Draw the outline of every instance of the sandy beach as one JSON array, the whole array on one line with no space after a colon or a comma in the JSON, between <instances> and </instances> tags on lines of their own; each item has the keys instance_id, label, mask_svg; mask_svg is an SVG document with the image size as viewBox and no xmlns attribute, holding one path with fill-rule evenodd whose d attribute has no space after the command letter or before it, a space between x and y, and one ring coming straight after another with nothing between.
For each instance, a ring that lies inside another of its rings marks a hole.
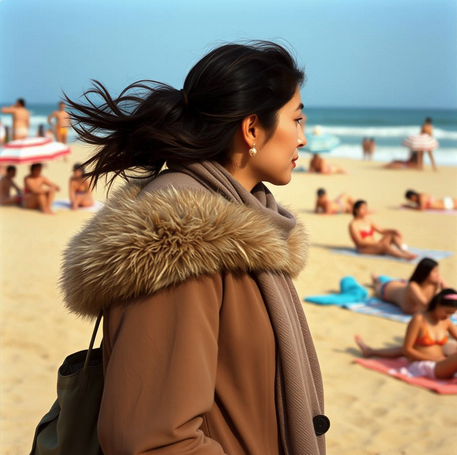
<instances>
[{"instance_id":1,"label":"sandy beach","mask_svg":"<svg viewBox=\"0 0 457 455\"><path fill-rule=\"evenodd\" d=\"M1 455L16 455L29 453L35 426L54 401L57 370L67 354L87 348L93 323L79 319L64 308L57 288L62 251L69 240L94 213L60 211L54 216L45 216L38 212L14 208L0 208L1 238L1 441ZM304 303L305 309L321 364L325 387L326 415L331 419L331 428L327 435L328 455L373 455L378 454L451 455L457 446L453 430L457 427L457 396L442 396L366 369L353 362L360 354L354 342L354 334L360 334L371 344L381 347L402 343L406 324L354 313L335 307L322 307ZM349 215L322 216L313 214L316 190L324 186L332 199L343 191L368 201L370 208L376 211L371 217L382 227L395 228L402 232L408 246L457 252L457 216L399 210L406 188L431 193L436 197L457 196L457 167L441 167L435 173L428 166L423 172L383 170L381 163L329 157L329 162L347 168L349 175L326 176L297 172L287 187L271 187L278 201L290 207L306 226L311 244L308 265L296 281L300 297L336 291L343 276L352 275L364 286L370 285L370 273L409 278L415 265L383 259L370 259L335 255L328 248L334 246L351 247L348 231ZM91 150L73 143L69 161L50 162L42 172L62 187L57 199L68 198L68 178L73 163L83 161ZM457 254L440 262L441 274L451 286L457 287ZM17 183L21 186L29 166L18 166ZM106 199L102 186L94 193L97 200ZM307 166L307 160L301 158L298 164Z\"/></svg>"}]
</instances>

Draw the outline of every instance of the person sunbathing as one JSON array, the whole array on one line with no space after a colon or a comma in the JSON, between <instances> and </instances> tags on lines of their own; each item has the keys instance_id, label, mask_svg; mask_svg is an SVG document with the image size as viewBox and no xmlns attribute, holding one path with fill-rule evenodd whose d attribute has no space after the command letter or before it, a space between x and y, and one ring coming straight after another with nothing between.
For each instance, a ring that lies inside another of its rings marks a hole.
<instances>
[{"instance_id":1,"label":"person sunbathing","mask_svg":"<svg viewBox=\"0 0 457 455\"><path fill-rule=\"evenodd\" d=\"M69 183L69 194L71 206L71 209L74 210L80 207L90 207L94 205L94 201L92 197L89 179L85 177L85 169L78 163L73 166L73 174L70 178Z\"/></svg>"},{"instance_id":2,"label":"person sunbathing","mask_svg":"<svg viewBox=\"0 0 457 455\"><path fill-rule=\"evenodd\" d=\"M0 180L0 205L6 206L17 205L21 205L22 199L22 191L16 184L13 179L16 175L16 167L11 165L6 168L6 173ZM16 195L14 196L11 195L11 191L12 187L16 191Z\"/></svg>"},{"instance_id":3,"label":"person sunbathing","mask_svg":"<svg viewBox=\"0 0 457 455\"><path fill-rule=\"evenodd\" d=\"M317 198L316 202L315 213L332 214L347 213L351 213L354 202L353 198L345 193L340 194L337 198L332 201L328 198L327 194L325 189L321 188L317 190Z\"/></svg>"},{"instance_id":4,"label":"person sunbathing","mask_svg":"<svg viewBox=\"0 0 457 455\"><path fill-rule=\"evenodd\" d=\"M428 209L437 210L450 210L457 209L457 198L446 197L442 199L436 199L427 193L419 193L413 190L407 190L405 194L406 199L414 204L414 206L407 206L407 207L423 211Z\"/></svg>"},{"instance_id":5,"label":"person sunbathing","mask_svg":"<svg viewBox=\"0 0 457 455\"><path fill-rule=\"evenodd\" d=\"M457 310L457 292L453 289L449 288L443 290L433 297L428 307L424 312L415 314L412 318L407 327L403 345L384 349L375 349L367 345L359 335L355 335L355 340L364 357L396 358L405 355L410 362L406 372L413 376L422 376L434 379L451 379L457 372L457 353L454 346L450 345L450 349L444 349L448 342L448 334L457 341L457 328L452 322L450 318Z\"/></svg>"},{"instance_id":6,"label":"person sunbathing","mask_svg":"<svg viewBox=\"0 0 457 455\"><path fill-rule=\"evenodd\" d=\"M47 214L55 214L52 210L52 204L56 191L60 191L60 187L47 178L41 175L42 167L42 163L36 163L31 165L30 174L25 177L24 182L24 192L23 207L27 209L38 209Z\"/></svg>"},{"instance_id":7,"label":"person sunbathing","mask_svg":"<svg viewBox=\"0 0 457 455\"><path fill-rule=\"evenodd\" d=\"M354 218L349 225L349 230L350 236L354 243L358 252L362 254L389 255L399 258L410 260L414 259L418 256L409 252L400 231L393 229L381 229L367 217L368 211L367 201L357 200L353 207L353 214ZM378 240L375 239L375 232L383 236Z\"/></svg>"},{"instance_id":8,"label":"person sunbathing","mask_svg":"<svg viewBox=\"0 0 457 455\"><path fill-rule=\"evenodd\" d=\"M439 273L439 264L431 258L423 258L417 265L409 280L396 280L381 276L372 275L372 279L376 297L399 306L405 314L415 314L413 313L424 311L435 294L448 286Z\"/></svg>"},{"instance_id":9,"label":"person sunbathing","mask_svg":"<svg viewBox=\"0 0 457 455\"><path fill-rule=\"evenodd\" d=\"M412 151L409 156L407 160L394 160L391 162L385 165L384 168L389 169L418 169L419 165L418 164L418 152Z\"/></svg>"},{"instance_id":10,"label":"person sunbathing","mask_svg":"<svg viewBox=\"0 0 457 455\"><path fill-rule=\"evenodd\" d=\"M322 158L317 154L314 154L310 162L309 167L309 172L313 173L330 174L344 174L348 173L343 169L335 165L332 165L328 163Z\"/></svg>"}]
</instances>

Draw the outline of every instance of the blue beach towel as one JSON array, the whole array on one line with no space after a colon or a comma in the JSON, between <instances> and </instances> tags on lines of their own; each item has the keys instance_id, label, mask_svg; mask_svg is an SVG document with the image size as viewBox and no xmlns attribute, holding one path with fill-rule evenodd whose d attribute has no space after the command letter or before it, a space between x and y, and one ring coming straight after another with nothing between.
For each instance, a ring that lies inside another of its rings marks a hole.
<instances>
[{"instance_id":1,"label":"blue beach towel","mask_svg":"<svg viewBox=\"0 0 457 455\"><path fill-rule=\"evenodd\" d=\"M333 253L342 255L358 257L358 258L379 259L384 259L396 261L404 262L412 264L417 264L421 260L426 257L439 261L450 256L454 255L454 252L450 251L427 250L427 249L410 248L409 251L419 256L416 259L409 261L408 260L387 255L379 255L363 254L359 253L353 248L339 248L337 249L330 249Z\"/></svg>"},{"instance_id":2,"label":"blue beach towel","mask_svg":"<svg viewBox=\"0 0 457 455\"><path fill-rule=\"evenodd\" d=\"M344 306L344 304L364 301L368 296L368 291L355 280L352 276L341 278L340 285L340 293L336 294L330 294L306 297L305 300L312 303L323 305L333 305Z\"/></svg>"}]
</instances>

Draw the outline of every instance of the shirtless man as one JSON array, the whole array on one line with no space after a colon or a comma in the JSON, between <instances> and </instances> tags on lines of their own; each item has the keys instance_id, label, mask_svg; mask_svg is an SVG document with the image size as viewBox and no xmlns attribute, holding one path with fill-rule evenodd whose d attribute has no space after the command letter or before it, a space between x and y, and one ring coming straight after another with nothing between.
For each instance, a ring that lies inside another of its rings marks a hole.
<instances>
[{"instance_id":1,"label":"shirtless man","mask_svg":"<svg viewBox=\"0 0 457 455\"><path fill-rule=\"evenodd\" d=\"M428 154L433 170L437 172L437 167L434 159L433 150L422 150L418 152L418 167L421 171L423 168L423 158L425 151ZM428 134L429 136L433 136L433 130L432 119L429 117L427 117L424 122L421 128L421 134Z\"/></svg>"},{"instance_id":2,"label":"shirtless man","mask_svg":"<svg viewBox=\"0 0 457 455\"><path fill-rule=\"evenodd\" d=\"M6 170L6 174L0 180L0 205L6 206L7 205L21 205L22 199L22 192L13 180L16 175L16 166L8 166ZM16 196L11 196L11 188L14 188L16 192Z\"/></svg>"},{"instance_id":3,"label":"shirtless man","mask_svg":"<svg viewBox=\"0 0 457 455\"><path fill-rule=\"evenodd\" d=\"M56 191L60 191L60 187L47 178L41 175L42 168L42 164L36 163L31 165L30 174L25 177L24 182L24 200L23 204L24 208L33 209L39 209L46 214L54 214L51 208L54 197Z\"/></svg>"},{"instance_id":4,"label":"shirtless man","mask_svg":"<svg viewBox=\"0 0 457 455\"><path fill-rule=\"evenodd\" d=\"M18 99L15 104L9 107L3 107L1 110L2 113L9 114L13 114L13 140L24 139L28 137L28 132L30 125L30 115L29 111L25 107L25 101L22 99Z\"/></svg>"},{"instance_id":5,"label":"shirtless man","mask_svg":"<svg viewBox=\"0 0 457 455\"><path fill-rule=\"evenodd\" d=\"M53 112L48 118L48 123L54 126L55 136L57 141L66 144L67 142L67 137L68 129L71 125L70 116L65 110L65 103L60 101L59 105L59 109ZM52 119L55 118L55 122L53 124Z\"/></svg>"},{"instance_id":6,"label":"shirtless man","mask_svg":"<svg viewBox=\"0 0 457 455\"><path fill-rule=\"evenodd\" d=\"M344 193L340 195L332 202L328 197L325 189L322 188L317 190L317 198L316 202L315 213L332 214L348 213L352 213L352 209L354 201L350 196Z\"/></svg>"}]
</instances>

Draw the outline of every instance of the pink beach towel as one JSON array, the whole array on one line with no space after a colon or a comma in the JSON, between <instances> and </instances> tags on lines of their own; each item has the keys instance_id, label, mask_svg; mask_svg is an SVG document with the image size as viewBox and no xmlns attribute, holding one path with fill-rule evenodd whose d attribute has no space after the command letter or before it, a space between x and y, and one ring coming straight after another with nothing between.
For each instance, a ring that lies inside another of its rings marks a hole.
<instances>
[{"instance_id":1,"label":"pink beach towel","mask_svg":"<svg viewBox=\"0 0 457 455\"><path fill-rule=\"evenodd\" d=\"M457 378L446 380L436 380L423 377L414 377L401 373L400 370L408 366L408 360L404 357L394 359L387 359L375 358L369 359L361 358L355 359L355 362L367 368L389 375L413 385L423 387L441 394L457 394Z\"/></svg>"}]
</instances>

